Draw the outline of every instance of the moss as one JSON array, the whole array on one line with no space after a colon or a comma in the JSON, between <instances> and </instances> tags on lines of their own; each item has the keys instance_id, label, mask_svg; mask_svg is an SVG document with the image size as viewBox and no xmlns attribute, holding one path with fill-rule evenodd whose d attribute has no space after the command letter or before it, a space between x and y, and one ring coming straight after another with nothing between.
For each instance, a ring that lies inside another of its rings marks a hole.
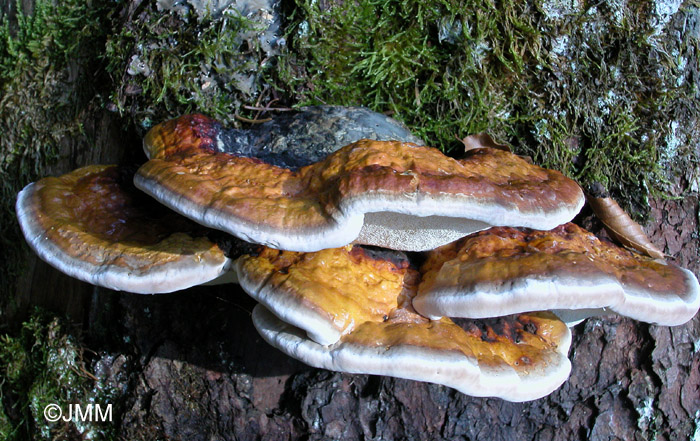
<instances>
[{"instance_id":1,"label":"moss","mask_svg":"<svg viewBox=\"0 0 700 441\"><path fill-rule=\"evenodd\" d=\"M106 54L107 68L116 86L111 98L116 109L132 118L137 125L144 129L159 121L186 113L203 112L232 125L243 103L254 101L260 91L259 71L263 69L265 55L255 35L261 25L242 17L235 9L229 8L216 17L199 18L193 10L184 15L157 10L155 1L151 1L115 28L119 30L108 40Z\"/></svg>"},{"instance_id":2,"label":"moss","mask_svg":"<svg viewBox=\"0 0 700 441\"><path fill-rule=\"evenodd\" d=\"M536 120L534 130L526 126L517 128L525 139L531 134L534 142L523 145L524 149L545 165L563 170L586 185L599 181L636 212L644 214L649 209L646 199L649 194L659 195L667 188L666 184L671 177L661 159L661 153L673 131L673 122L687 92L677 86L679 73L676 66L664 55L679 39L663 40L653 35L649 17L653 3L636 4L613 11L604 7L583 9L563 23L555 23L549 33L552 47L538 77L529 79L530 89L546 91L540 96L533 96ZM681 153L692 162L692 144L688 138ZM693 121L687 121L686 130L693 130ZM562 151L570 153L568 158L559 156Z\"/></svg>"},{"instance_id":3,"label":"moss","mask_svg":"<svg viewBox=\"0 0 700 441\"><path fill-rule=\"evenodd\" d=\"M0 183L0 247L4 264L0 276L4 282L0 288L0 318L13 306L6 303L14 289L14 283L26 261L26 246L15 238L21 237L14 212L14 202L20 188L44 174L44 169L56 159L62 146L78 143L86 143L81 121L95 90L96 64L104 31L101 19L105 14L104 5L96 1L71 0L57 3L38 0L31 15L18 14L12 26L6 16L0 21L0 113L0 174L4 177ZM16 8L21 11L20 3Z\"/></svg>"},{"instance_id":4,"label":"moss","mask_svg":"<svg viewBox=\"0 0 700 441\"><path fill-rule=\"evenodd\" d=\"M663 151L676 138L678 149L665 157L690 157L697 118L697 84L684 74L679 59L692 66L697 41L688 36L671 38L658 31L680 25L684 12L660 18L654 2L605 2L598 7L578 2L537 1L525 3L515 2L364 0L334 3L330 8L323 2L298 0L288 35L292 47L279 68L279 81L298 102L364 105L400 119L431 144L453 153L461 147L455 138L485 130L514 145L517 152L530 155L541 165L558 169L586 185L601 182L629 208L642 215L648 213L647 195L663 193L670 177L664 170ZM674 134L673 121L683 126Z\"/></svg>"},{"instance_id":5,"label":"moss","mask_svg":"<svg viewBox=\"0 0 700 441\"><path fill-rule=\"evenodd\" d=\"M142 128L148 128L152 123L183 113L200 110L232 124L243 102L256 99L262 92L258 73L262 68L264 52L260 47L256 26L233 11L216 17L198 17L157 11L155 0L135 5L129 2L102 0L71 0L59 2L36 0L32 12L24 15L20 1L16 5L17 14L11 23L7 16L0 19L0 130L0 173L4 177L0 186L0 244L4 262L9 262L0 272L5 283L0 289L0 317L10 315L19 308L14 297L15 282L23 270L28 250L24 242L14 239L21 236L14 212L14 201L21 188L45 175L47 167L68 151L88 151L92 143L82 125L105 107L122 113Z\"/></svg>"},{"instance_id":6,"label":"moss","mask_svg":"<svg viewBox=\"0 0 700 441\"><path fill-rule=\"evenodd\" d=\"M255 38L248 38L256 25L234 13L201 19L157 11L156 1L134 2L103 0L37 0L32 15L19 14L12 26L5 17L0 25L0 189L0 245L2 252L0 323L4 322L26 250L12 208L18 190L40 177L68 143L90 145L81 123L91 111L104 104L126 115L143 129L169 116L197 110L233 124L244 103L272 101L276 93L286 95L287 104L361 104L401 119L430 144L456 154L461 145L455 138L486 130L543 165L560 170L585 184L600 182L641 215L647 211L646 196L669 190L670 170L683 161L686 170L699 170L693 148L700 136L697 50L700 38L698 1L685 1L679 12L660 14L657 2L536 0L530 2L373 0L333 1L298 0L289 10L289 51L276 65L267 61ZM78 437L109 438L114 434L109 426L50 425L43 419L43 407L50 402L115 402L122 395L94 379L77 333L53 317L37 311L16 333L0 338L0 439ZM195 379L197 372L183 371L183 381Z\"/></svg>"},{"instance_id":7,"label":"moss","mask_svg":"<svg viewBox=\"0 0 700 441\"><path fill-rule=\"evenodd\" d=\"M0 375L4 380L0 386L0 395L5 412L0 415L0 432L6 440L39 439L60 439L82 437L93 439L112 439L115 427L109 423L93 422L82 423L77 421L49 423L44 416L44 408L50 404L56 404L65 410L70 402L83 404L94 403L108 404L116 395L103 385L99 384L89 370L79 337L60 320L42 311L35 311L17 334L0 336Z\"/></svg>"},{"instance_id":8,"label":"moss","mask_svg":"<svg viewBox=\"0 0 700 441\"><path fill-rule=\"evenodd\" d=\"M503 10L493 2L425 2L361 1L344 3L329 10L321 10L317 2L300 2L291 35L292 52L282 70L282 78L302 103L364 104L378 111L390 113L407 123L412 129L432 143L447 149L459 145L454 136L491 128L502 134L503 125L497 122L510 105L504 91L492 94L494 83L515 83L525 59L536 57L539 37L533 30L529 6L505 4ZM514 17L511 22L498 21L502 14Z\"/></svg>"}]
</instances>

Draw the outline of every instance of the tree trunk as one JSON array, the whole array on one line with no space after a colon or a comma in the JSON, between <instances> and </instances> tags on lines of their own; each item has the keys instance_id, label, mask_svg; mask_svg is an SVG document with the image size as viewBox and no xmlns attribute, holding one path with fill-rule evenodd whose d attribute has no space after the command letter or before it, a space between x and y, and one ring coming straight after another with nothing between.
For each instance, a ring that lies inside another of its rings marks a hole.
<instances>
[{"instance_id":1,"label":"tree trunk","mask_svg":"<svg viewBox=\"0 0 700 441\"><path fill-rule=\"evenodd\" d=\"M470 397L443 386L386 377L342 374L311 368L288 357L267 345L254 330L249 315L255 303L236 285L194 288L173 294L151 296L114 292L86 284L61 274L32 255L30 269L17 290L18 319L35 304L66 315L84 328L86 346L95 353L91 367L98 383L114 388L114 423L123 439L243 440L254 439L393 439L615 440L684 440L700 438L700 316L685 325L671 328L645 324L613 315L589 319L573 329L573 343L569 354L573 365L570 379L548 397L525 403L510 403L499 399ZM697 196L675 200L651 200L654 222L646 228L653 242L673 257L669 260L700 274L700 246ZM90 163L124 163L140 158L140 140L134 133L122 134L117 120L105 112L97 112L84 127L94 146L65 144L60 161L50 173L59 174ZM598 233L601 227L585 213L576 221Z\"/></svg>"},{"instance_id":2,"label":"tree trunk","mask_svg":"<svg viewBox=\"0 0 700 441\"><path fill-rule=\"evenodd\" d=\"M700 317L684 325L670 328L646 324L612 315L588 320L574 328L570 356L573 366L570 379L550 396L528 403L510 403L498 399L469 397L447 387L386 377L342 374L311 368L291 359L264 343L251 324L250 315L254 302L236 285L199 287L172 294L148 296L114 292L68 278L33 257L34 264L18 293L23 305L42 305L82 323L88 347L97 353L92 367L100 382L121 391L114 401L114 420L125 439L387 439L425 439L602 440L691 439L700 432ZM698 199L689 197L676 201L652 200L654 223L647 228L652 240L672 256L671 261L699 273ZM115 127L106 116L92 127L98 145L90 152L67 151L63 162L54 172L68 171L79 163L120 161L125 153L116 144ZM577 221L593 231L601 230L595 220L585 213Z\"/></svg>"}]
</instances>

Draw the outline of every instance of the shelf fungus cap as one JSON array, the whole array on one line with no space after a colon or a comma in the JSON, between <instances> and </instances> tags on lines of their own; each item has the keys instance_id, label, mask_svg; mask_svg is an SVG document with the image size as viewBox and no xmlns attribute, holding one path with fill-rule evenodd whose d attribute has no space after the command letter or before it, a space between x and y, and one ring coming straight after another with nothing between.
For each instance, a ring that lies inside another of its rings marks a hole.
<instances>
[{"instance_id":1,"label":"shelf fungus cap","mask_svg":"<svg viewBox=\"0 0 700 441\"><path fill-rule=\"evenodd\" d=\"M585 202L579 185L558 172L537 167L509 152L488 148L472 150L461 160L451 159L436 149L403 142L361 140L341 148L320 161L295 168L274 165L229 149L230 135L219 123L201 115L189 115L160 124L149 131L143 144L150 160L139 169L135 177L135 185L162 203L201 224L230 233L250 242L293 251L312 251L343 246L353 242L401 250L418 251L431 249L492 225L508 225L548 229L572 219Z\"/></svg>"},{"instance_id":2,"label":"shelf fungus cap","mask_svg":"<svg viewBox=\"0 0 700 441\"><path fill-rule=\"evenodd\" d=\"M16 211L21 228L28 243L41 258L64 273L89 283L113 289L139 293L161 293L175 291L210 281L225 273L230 265L229 260L218 246L204 236L206 229L152 201L132 186L133 171L115 166L93 165L79 169L59 177L48 177L27 186L18 195Z\"/></svg>"},{"instance_id":3,"label":"shelf fungus cap","mask_svg":"<svg viewBox=\"0 0 700 441\"><path fill-rule=\"evenodd\" d=\"M307 338L302 330L280 320L262 305L257 305L252 312L254 325L266 341L288 355L314 367L349 373L384 375L445 385L471 396L492 396L511 401L526 401L543 397L557 388L569 377L570 365L567 355L571 339L568 327L551 313L531 313L487 321L464 320L459 325L448 319L433 322L407 310L397 310L384 322L364 322L333 345L323 346Z\"/></svg>"},{"instance_id":4,"label":"shelf fungus cap","mask_svg":"<svg viewBox=\"0 0 700 441\"><path fill-rule=\"evenodd\" d=\"M415 295L418 279L418 272L412 268L403 253L390 250L366 249L358 245L306 253L283 251L262 247L258 254L241 256L234 264L239 282L244 290L282 320L304 330L310 339L322 345L334 344L342 335L349 333L358 325L367 321L383 321L400 305Z\"/></svg>"},{"instance_id":5,"label":"shelf fungus cap","mask_svg":"<svg viewBox=\"0 0 700 441\"><path fill-rule=\"evenodd\" d=\"M672 326L686 323L696 314L700 305L698 279L690 271L643 256L600 240L593 234L569 222L550 231L498 227L480 232L430 252L422 270L422 282L412 304L418 312L432 318L443 316L480 318L504 315L533 310L578 310L566 313L575 320L594 314L602 309L643 321Z\"/></svg>"}]
</instances>

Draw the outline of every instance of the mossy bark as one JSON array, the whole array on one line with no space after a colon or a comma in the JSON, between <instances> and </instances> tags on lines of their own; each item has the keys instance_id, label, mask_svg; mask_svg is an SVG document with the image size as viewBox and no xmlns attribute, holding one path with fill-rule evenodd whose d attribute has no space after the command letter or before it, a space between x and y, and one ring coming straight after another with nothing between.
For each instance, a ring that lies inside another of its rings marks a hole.
<instances>
[{"instance_id":1,"label":"mossy bark","mask_svg":"<svg viewBox=\"0 0 700 441\"><path fill-rule=\"evenodd\" d=\"M442 386L377 376L341 374L310 368L265 345L252 326L249 315L254 302L236 286L200 287L169 295L145 296L107 291L66 277L27 252L27 269L19 283L10 320L22 322L36 305L67 316L80 328L67 331L82 335L85 363L92 377L83 377L94 398L113 405L113 433L124 439L296 439L392 439L635 440L688 440L700 437L700 316L683 326L670 328L644 324L614 316L590 320L574 328L574 339L570 354L573 366L570 379L552 395L529 403L509 403L498 399L472 398ZM143 160L136 129L124 134L119 117L98 108L84 114L83 125L91 144L65 142L49 174L63 173L90 163L123 163ZM700 274L700 240L698 236L698 197L680 190L688 188L688 182L675 183L677 200L650 200L652 221L646 229L654 242L672 256L672 261ZM43 426L51 434L70 439L86 435L77 426L68 431L49 425L39 417L29 430L39 440ZM598 233L600 226L585 212L577 221ZM679 159L679 170L694 170L694 162ZM18 413L4 412L14 425Z\"/></svg>"},{"instance_id":2,"label":"mossy bark","mask_svg":"<svg viewBox=\"0 0 700 441\"><path fill-rule=\"evenodd\" d=\"M99 289L61 275L32 256L33 265L18 293L30 305L40 305L61 314L66 313L83 327L86 346L97 355L89 356L96 387L120 392L111 395L117 432L127 439L311 439L601 439L690 439L700 431L700 317L680 327L660 327L614 316L589 320L575 328L571 356L573 367L570 379L549 397L526 403L509 403L498 399L472 398L442 386L377 376L339 374L308 367L269 347L256 333L249 318L253 303L237 286L200 287L168 295L145 296ZM651 201L655 222L646 228L653 240L673 256L672 261L699 273L697 225L698 201L695 196L672 201ZM119 156L108 124L95 132L101 147L90 154L99 157ZM584 212L579 222L596 231L598 223Z\"/></svg>"}]
</instances>

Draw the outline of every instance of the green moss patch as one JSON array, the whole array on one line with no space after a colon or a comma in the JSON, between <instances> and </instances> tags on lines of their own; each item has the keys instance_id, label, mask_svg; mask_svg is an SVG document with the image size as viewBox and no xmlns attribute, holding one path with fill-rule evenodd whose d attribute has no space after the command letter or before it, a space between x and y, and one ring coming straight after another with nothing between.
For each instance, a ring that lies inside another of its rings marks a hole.
<instances>
[{"instance_id":1,"label":"green moss patch","mask_svg":"<svg viewBox=\"0 0 700 441\"><path fill-rule=\"evenodd\" d=\"M531 155L538 164L563 171L586 186L598 181L638 214L648 213L647 194L663 192L669 176L663 168L677 157L692 157L693 140L697 134L697 83L684 67L694 65L697 40L691 35L681 35L689 5L678 11L661 8L660 2L609 2L597 7L583 2L544 1L523 3L518 2L366 0L339 2L330 7L324 2L298 0L290 29L291 51L280 67L279 79L300 103L362 104L402 120L430 144L455 153L460 147L457 138L485 130L515 146L516 152Z\"/></svg>"},{"instance_id":2,"label":"green moss patch","mask_svg":"<svg viewBox=\"0 0 700 441\"><path fill-rule=\"evenodd\" d=\"M57 2L38 0L32 15L18 13L15 23L11 24L6 16L0 20L0 134L0 201L0 245L3 267L0 271L0 279L6 281L0 288L0 322L11 306L6 304L14 291L14 281L27 259L25 246L15 217L14 204L18 191L30 182L42 177L45 167L55 161L62 145L88 144L81 125L96 90L99 67L99 54L103 53L105 27L103 22L106 15L104 4L96 1L72 0ZM21 2L16 7L21 12Z\"/></svg>"},{"instance_id":3,"label":"green moss patch","mask_svg":"<svg viewBox=\"0 0 700 441\"><path fill-rule=\"evenodd\" d=\"M262 88L259 74L265 68L266 56L257 38L257 32L263 31L261 24L247 19L231 7L216 16L198 17L193 10L184 15L167 10L159 11L153 1L132 12L123 20L109 39L106 49L107 69L113 79L115 88L111 98L113 105L122 113L129 114L136 124L145 130L156 123L185 113L202 112L230 124L235 123L242 103L254 103Z\"/></svg>"},{"instance_id":4,"label":"green moss patch","mask_svg":"<svg viewBox=\"0 0 700 441\"><path fill-rule=\"evenodd\" d=\"M0 335L0 378L4 378L0 386L0 396L2 404L0 411L0 435L4 440L95 439L112 439L116 432L114 424L102 421L95 416L83 422L77 416L71 421L60 420L55 422L47 421L44 412L45 407L52 404L59 406L68 415L69 405L77 403L85 408L90 404L100 404L104 408L118 397L117 392L105 387L91 372L85 358L86 354L78 337L61 320L37 310L14 336ZM117 421L115 411L113 407L112 420Z\"/></svg>"}]
</instances>

